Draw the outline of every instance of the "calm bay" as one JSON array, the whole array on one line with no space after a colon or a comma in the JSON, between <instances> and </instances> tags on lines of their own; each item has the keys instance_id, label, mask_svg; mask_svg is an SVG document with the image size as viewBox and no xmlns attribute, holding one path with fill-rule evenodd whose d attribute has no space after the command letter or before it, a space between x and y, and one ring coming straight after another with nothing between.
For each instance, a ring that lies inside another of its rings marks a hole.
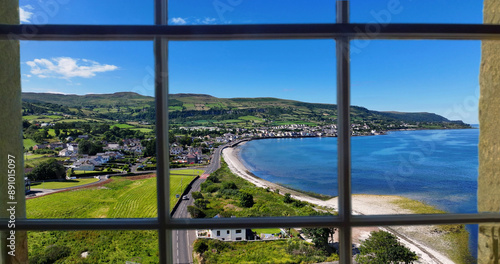
<instances>
[{"instance_id":1,"label":"calm bay","mask_svg":"<svg viewBox=\"0 0 500 264\"><path fill-rule=\"evenodd\" d=\"M444 211L452 213L477 213L478 142L479 129L458 129L456 130L431 130L397 131L384 135L356 137L351 137L352 161L352 194L360 194L399 195L424 202ZM239 157L251 173L265 180L295 189L334 196L338 194L337 185L337 138L277 138L275 139L253 140L239 147ZM467 226L471 234L470 241L471 250L476 256L477 244L477 226Z\"/></svg>"}]
</instances>

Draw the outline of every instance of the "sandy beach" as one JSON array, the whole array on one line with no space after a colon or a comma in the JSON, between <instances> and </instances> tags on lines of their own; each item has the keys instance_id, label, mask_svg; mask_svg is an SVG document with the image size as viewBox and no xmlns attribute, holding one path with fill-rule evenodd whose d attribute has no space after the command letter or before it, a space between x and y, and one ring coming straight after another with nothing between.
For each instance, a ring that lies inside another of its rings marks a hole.
<instances>
[{"instance_id":1,"label":"sandy beach","mask_svg":"<svg viewBox=\"0 0 500 264\"><path fill-rule=\"evenodd\" d=\"M434 263L453 264L454 262L440 252L445 252L451 249L452 245L444 239L440 233L435 231L436 226L392 226L390 227L366 227L353 229L353 243L359 246L360 242L368 237L371 231L382 230L389 231L398 237L402 243L413 251L419 256L419 260L415 263ZM334 198L326 201L321 200L293 190L288 189L268 181L259 178L250 173L239 159L237 154L237 150L233 148L225 148L223 151L223 158L232 172L259 187L265 188L269 188L273 190L279 189L281 194L290 193L293 198L311 203L320 206L331 208L337 211L338 205L338 199ZM404 214L411 214L411 211L400 207L392 202L402 198L397 196L379 195L352 195L353 214L358 215L375 215Z\"/></svg>"}]
</instances>

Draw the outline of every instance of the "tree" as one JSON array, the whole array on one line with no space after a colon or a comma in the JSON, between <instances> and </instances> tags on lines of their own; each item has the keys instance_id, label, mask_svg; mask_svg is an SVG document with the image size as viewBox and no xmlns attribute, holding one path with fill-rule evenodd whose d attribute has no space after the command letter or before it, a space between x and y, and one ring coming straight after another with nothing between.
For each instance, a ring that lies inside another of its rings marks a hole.
<instances>
[{"instance_id":1,"label":"tree","mask_svg":"<svg viewBox=\"0 0 500 264\"><path fill-rule=\"evenodd\" d=\"M32 172L28 174L28 177L32 180L36 181L54 179L63 179L66 171L63 165L59 164L57 160L55 159L50 159L46 161L39 164L38 166L34 168Z\"/></svg>"},{"instance_id":2,"label":"tree","mask_svg":"<svg viewBox=\"0 0 500 264\"><path fill-rule=\"evenodd\" d=\"M253 206L254 204L253 197L252 195L245 192L241 192L240 195L240 205L243 207L249 208Z\"/></svg>"},{"instance_id":3,"label":"tree","mask_svg":"<svg viewBox=\"0 0 500 264\"><path fill-rule=\"evenodd\" d=\"M98 153L103 151L103 149L102 145L98 144L88 140L80 140L78 144L78 153L83 154L94 155Z\"/></svg>"},{"instance_id":4,"label":"tree","mask_svg":"<svg viewBox=\"0 0 500 264\"><path fill-rule=\"evenodd\" d=\"M144 148L145 148L143 153L144 157L156 157L156 139L150 139L148 140L142 140L141 143Z\"/></svg>"},{"instance_id":5,"label":"tree","mask_svg":"<svg viewBox=\"0 0 500 264\"><path fill-rule=\"evenodd\" d=\"M200 209L198 207L192 206L188 206L187 209L190 214L192 218L204 218L206 216L204 212Z\"/></svg>"},{"instance_id":6,"label":"tree","mask_svg":"<svg viewBox=\"0 0 500 264\"><path fill-rule=\"evenodd\" d=\"M309 237L310 237L316 248L317 248L326 252L325 253L329 250L328 240L332 232L336 231L335 230L330 228L305 228L301 230Z\"/></svg>"},{"instance_id":7,"label":"tree","mask_svg":"<svg viewBox=\"0 0 500 264\"><path fill-rule=\"evenodd\" d=\"M356 256L356 261L361 264L370 263L378 264L393 263L412 263L418 259L417 254L404 246L398 241L397 237L390 233L385 231L377 231L375 232L371 232L371 236L362 243L360 247L360 255Z\"/></svg>"},{"instance_id":8,"label":"tree","mask_svg":"<svg viewBox=\"0 0 500 264\"><path fill-rule=\"evenodd\" d=\"M292 203L293 201L292 197L291 199L291 194L289 193L285 193L284 197L283 198L283 202L288 203Z\"/></svg>"}]
</instances>

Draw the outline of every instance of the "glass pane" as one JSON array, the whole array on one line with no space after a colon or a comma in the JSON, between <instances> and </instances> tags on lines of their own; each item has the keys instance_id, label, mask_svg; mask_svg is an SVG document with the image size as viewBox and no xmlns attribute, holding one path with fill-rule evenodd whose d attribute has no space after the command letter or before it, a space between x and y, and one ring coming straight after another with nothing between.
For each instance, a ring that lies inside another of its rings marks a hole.
<instances>
[{"instance_id":1,"label":"glass pane","mask_svg":"<svg viewBox=\"0 0 500 264\"><path fill-rule=\"evenodd\" d=\"M356 255L354 259L360 263L366 263L375 262L375 259L384 259L388 262L393 261L402 263L417 258L419 263L474 263L477 256L477 225L468 225L454 224L452 225L414 226L367 227L353 228L352 241L353 239L353 251ZM390 247L393 250L385 250Z\"/></svg>"},{"instance_id":2,"label":"glass pane","mask_svg":"<svg viewBox=\"0 0 500 264\"><path fill-rule=\"evenodd\" d=\"M259 0L248 1L240 0L224 0L208 1L194 4L190 1L174 0L169 2L169 24L174 25L199 25L222 24L283 24L314 23L335 23L335 1L322 0L312 2L304 0L294 1L289 1L275 0L271 1Z\"/></svg>"},{"instance_id":3,"label":"glass pane","mask_svg":"<svg viewBox=\"0 0 500 264\"><path fill-rule=\"evenodd\" d=\"M157 231L148 230L120 231L92 231L38 231L28 232L28 247L30 263L159 263L158 238Z\"/></svg>"},{"instance_id":4,"label":"glass pane","mask_svg":"<svg viewBox=\"0 0 500 264\"><path fill-rule=\"evenodd\" d=\"M193 245L196 256L203 259L209 263L319 263L330 262L340 259L337 253L338 241L334 242L332 238L338 230L329 228L272 228L250 229L226 228L228 229L213 229L192 231L198 236ZM316 243L312 243L310 239L315 239ZM187 263L181 261L177 263Z\"/></svg>"},{"instance_id":5,"label":"glass pane","mask_svg":"<svg viewBox=\"0 0 500 264\"><path fill-rule=\"evenodd\" d=\"M27 209L27 218L96 218L157 217L156 193L155 154L156 150L155 127L154 80L152 42L21 42L21 60L23 112L23 127L26 175L31 179L31 190L28 194Z\"/></svg>"},{"instance_id":6,"label":"glass pane","mask_svg":"<svg viewBox=\"0 0 500 264\"><path fill-rule=\"evenodd\" d=\"M351 23L376 23L383 27L390 23L447 23L470 24L483 24L483 1L435 0L412 1L410 0L378 0L374 1L350 0Z\"/></svg>"},{"instance_id":7,"label":"glass pane","mask_svg":"<svg viewBox=\"0 0 500 264\"><path fill-rule=\"evenodd\" d=\"M336 195L336 137L335 72L335 42L330 40L310 41L287 41L171 42L169 47L170 131L172 175L183 172L174 169L199 167L202 171L188 174L193 175L203 174L190 191L179 205L186 206L182 217L186 217L189 210L197 217L242 217L312 215L318 206L337 207L327 201ZM191 180L187 179L178 185L185 185ZM221 166L218 170L223 146Z\"/></svg>"},{"instance_id":8,"label":"glass pane","mask_svg":"<svg viewBox=\"0 0 500 264\"><path fill-rule=\"evenodd\" d=\"M384 214L473 213L477 212L478 142L478 86L480 41L372 41L361 53L352 55L352 116L353 128L352 149L352 189L354 194L364 194L353 197L353 210L363 214ZM396 197L375 195L395 195Z\"/></svg>"},{"instance_id":9,"label":"glass pane","mask_svg":"<svg viewBox=\"0 0 500 264\"><path fill-rule=\"evenodd\" d=\"M20 21L24 24L69 24L118 25L122 24L131 25L138 24L145 25L150 25L154 24L154 2L151 0L137 0L124 2L116 0L98 1L99 0L76 1L45 1L19 0Z\"/></svg>"}]
</instances>

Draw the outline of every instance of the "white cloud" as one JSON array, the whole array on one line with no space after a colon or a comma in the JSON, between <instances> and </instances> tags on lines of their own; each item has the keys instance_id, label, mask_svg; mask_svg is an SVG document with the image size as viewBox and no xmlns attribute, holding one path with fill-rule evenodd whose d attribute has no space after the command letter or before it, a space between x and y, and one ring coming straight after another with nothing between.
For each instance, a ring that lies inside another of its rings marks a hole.
<instances>
[{"instance_id":1,"label":"white cloud","mask_svg":"<svg viewBox=\"0 0 500 264\"><path fill-rule=\"evenodd\" d=\"M31 78L33 76L29 74L23 74L23 76L25 76L29 78Z\"/></svg>"},{"instance_id":2,"label":"white cloud","mask_svg":"<svg viewBox=\"0 0 500 264\"><path fill-rule=\"evenodd\" d=\"M172 24L177 25L184 25L189 24L193 25L200 24L216 24L214 23L218 20L215 18L208 17L202 18L187 18L175 17L170 20Z\"/></svg>"},{"instance_id":3,"label":"white cloud","mask_svg":"<svg viewBox=\"0 0 500 264\"><path fill-rule=\"evenodd\" d=\"M101 64L92 60L82 59L76 59L68 57L57 57L59 58L43 59L36 59L32 61L27 61L26 64L31 67L30 73L40 78L55 78L68 79L75 77L89 78L94 77L97 73L117 70L119 68L115 65Z\"/></svg>"},{"instance_id":4,"label":"white cloud","mask_svg":"<svg viewBox=\"0 0 500 264\"><path fill-rule=\"evenodd\" d=\"M216 20L216 18L209 18L208 17L204 18L201 22L203 24L213 24Z\"/></svg>"},{"instance_id":5,"label":"white cloud","mask_svg":"<svg viewBox=\"0 0 500 264\"><path fill-rule=\"evenodd\" d=\"M30 5L26 5L22 7L19 7L20 22L24 23L28 23L32 22L29 20L32 18L33 14L33 12L26 11L29 10L33 10L33 7Z\"/></svg>"},{"instance_id":6,"label":"white cloud","mask_svg":"<svg viewBox=\"0 0 500 264\"><path fill-rule=\"evenodd\" d=\"M188 19L184 19L180 17L175 17L171 19L171 22L176 25L184 25L188 22L186 20Z\"/></svg>"}]
</instances>

